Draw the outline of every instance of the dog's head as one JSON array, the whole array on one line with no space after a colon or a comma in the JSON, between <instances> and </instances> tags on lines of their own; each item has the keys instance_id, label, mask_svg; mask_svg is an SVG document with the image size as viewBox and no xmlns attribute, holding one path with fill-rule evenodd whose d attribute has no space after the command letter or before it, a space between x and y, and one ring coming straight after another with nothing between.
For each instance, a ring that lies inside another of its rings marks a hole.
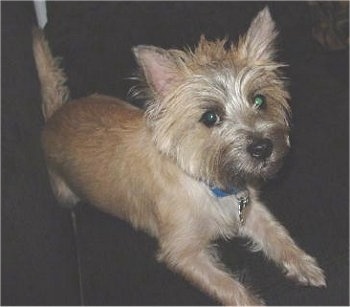
<instances>
[{"instance_id":1,"label":"dog's head","mask_svg":"<svg viewBox=\"0 0 350 307\"><path fill-rule=\"evenodd\" d=\"M153 135L154 144L161 152L170 157L186 172L198 180L226 189L233 185L251 178L268 178L276 173L289 146L289 107L287 102L288 96L280 70L281 65L274 60L274 43L277 33L268 8L264 8L255 18L245 36L241 37L237 44L228 45L227 39L214 41L208 41L202 36L198 45L193 51L167 50L151 46L139 46L133 49L141 69L142 79L145 85L143 93L147 95L147 102L145 116Z\"/></svg>"}]
</instances>

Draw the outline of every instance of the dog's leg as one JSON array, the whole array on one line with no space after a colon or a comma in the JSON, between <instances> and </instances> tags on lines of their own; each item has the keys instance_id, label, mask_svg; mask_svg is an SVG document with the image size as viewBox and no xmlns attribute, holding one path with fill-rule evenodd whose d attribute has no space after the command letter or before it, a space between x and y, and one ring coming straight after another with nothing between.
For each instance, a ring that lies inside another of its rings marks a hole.
<instances>
[{"instance_id":1,"label":"dog's leg","mask_svg":"<svg viewBox=\"0 0 350 307\"><path fill-rule=\"evenodd\" d=\"M188 233L184 233L184 228L181 228L181 235L175 232L167 235L161 242L161 248L159 256L160 260L165 262L170 269L179 273L192 283L221 303L225 305L263 305L263 301L249 292L241 283L233 278L229 273L224 270L223 265L218 261L214 251L206 247L201 236L196 237L191 228Z\"/></svg>"},{"instance_id":2,"label":"dog's leg","mask_svg":"<svg viewBox=\"0 0 350 307\"><path fill-rule=\"evenodd\" d=\"M250 206L250 210L244 225L241 229L241 234L253 240L253 250L261 250L271 259L283 268L286 273L286 276L297 281L302 284L320 287L326 286L325 276L322 269L318 265L316 260L307 254L301 249L296 244L290 236L285 228L276 220L263 204L253 197Z\"/></svg>"},{"instance_id":3,"label":"dog's leg","mask_svg":"<svg viewBox=\"0 0 350 307\"><path fill-rule=\"evenodd\" d=\"M79 202L79 198L75 195L67 185L64 180L53 171L49 169L48 170L49 176L52 189L55 196L59 203L64 207L71 209Z\"/></svg>"}]
</instances>

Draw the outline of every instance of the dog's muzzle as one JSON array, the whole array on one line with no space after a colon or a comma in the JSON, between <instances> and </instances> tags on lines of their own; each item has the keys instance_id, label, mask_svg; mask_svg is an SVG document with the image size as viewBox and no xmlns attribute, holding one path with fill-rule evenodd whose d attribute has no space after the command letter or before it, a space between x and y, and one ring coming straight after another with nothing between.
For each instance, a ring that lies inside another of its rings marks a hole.
<instances>
[{"instance_id":1,"label":"dog's muzzle","mask_svg":"<svg viewBox=\"0 0 350 307\"><path fill-rule=\"evenodd\" d=\"M264 138L262 139L255 139L252 143L247 146L247 152L254 158L260 160L264 160L271 156L273 149L273 144L271 140L269 139Z\"/></svg>"}]
</instances>

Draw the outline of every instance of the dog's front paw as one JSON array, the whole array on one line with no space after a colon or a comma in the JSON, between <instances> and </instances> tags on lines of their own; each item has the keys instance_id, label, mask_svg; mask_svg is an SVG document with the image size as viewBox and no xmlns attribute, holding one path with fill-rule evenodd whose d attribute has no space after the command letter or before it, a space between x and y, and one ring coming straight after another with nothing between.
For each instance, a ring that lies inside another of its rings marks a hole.
<instances>
[{"instance_id":1,"label":"dog's front paw","mask_svg":"<svg viewBox=\"0 0 350 307\"><path fill-rule=\"evenodd\" d=\"M257 296L250 293L248 294L243 294L245 295L234 293L230 298L228 301L225 301L223 302L225 306L265 306L265 303L263 299Z\"/></svg>"},{"instance_id":2,"label":"dog's front paw","mask_svg":"<svg viewBox=\"0 0 350 307\"><path fill-rule=\"evenodd\" d=\"M283 262L283 266L286 272L286 277L295 280L299 283L303 285L319 287L326 287L326 279L323 270L319 266L316 260L312 257L302 252L297 256L289 259Z\"/></svg>"},{"instance_id":3,"label":"dog's front paw","mask_svg":"<svg viewBox=\"0 0 350 307\"><path fill-rule=\"evenodd\" d=\"M247 301L247 306L264 306L266 305L264 300L260 297L256 296L252 296L248 302Z\"/></svg>"},{"instance_id":4,"label":"dog's front paw","mask_svg":"<svg viewBox=\"0 0 350 307\"><path fill-rule=\"evenodd\" d=\"M233 280L229 288L222 287L218 293L218 301L222 303L222 305L227 306L263 306L266 304L261 297L255 293L252 292L251 289L247 288L242 284Z\"/></svg>"}]
</instances>

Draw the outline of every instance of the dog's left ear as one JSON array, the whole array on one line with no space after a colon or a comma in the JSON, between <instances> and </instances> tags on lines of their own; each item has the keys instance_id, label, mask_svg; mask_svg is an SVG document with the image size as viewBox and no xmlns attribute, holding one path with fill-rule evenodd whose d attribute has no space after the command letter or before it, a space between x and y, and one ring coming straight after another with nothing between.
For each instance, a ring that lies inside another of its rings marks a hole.
<instances>
[{"instance_id":1,"label":"dog's left ear","mask_svg":"<svg viewBox=\"0 0 350 307\"><path fill-rule=\"evenodd\" d=\"M241 46L246 54L245 55L249 60L257 62L273 60L275 52L274 43L278 32L276 29L275 24L272 18L268 7L267 6L262 10L261 10L252 22L243 40L243 44Z\"/></svg>"},{"instance_id":2,"label":"dog's left ear","mask_svg":"<svg viewBox=\"0 0 350 307\"><path fill-rule=\"evenodd\" d=\"M146 46L142 45L133 48L133 51L147 83L156 95L162 96L166 95L167 92L171 86L178 78L179 74L176 63L176 59L172 56L171 52L164 49L152 46Z\"/></svg>"}]
</instances>

